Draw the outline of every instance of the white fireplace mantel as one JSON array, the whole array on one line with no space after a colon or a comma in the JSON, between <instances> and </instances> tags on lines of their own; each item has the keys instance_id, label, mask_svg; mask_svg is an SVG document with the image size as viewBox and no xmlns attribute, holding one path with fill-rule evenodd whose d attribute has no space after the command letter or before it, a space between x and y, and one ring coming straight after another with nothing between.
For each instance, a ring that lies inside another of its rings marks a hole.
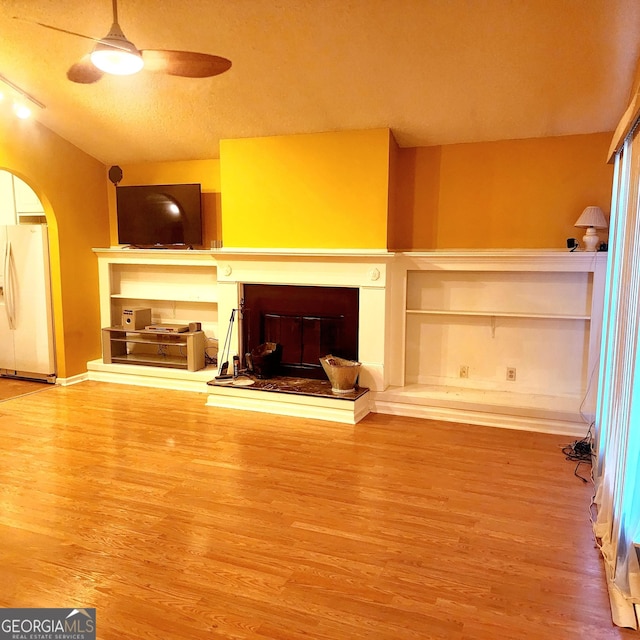
<instances>
[{"instance_id":1,"label":"white fireplace mantel","mask_svg":"<svg viewBox=\"0 0 640 640\"><path fill-rule=\"evenodd\" d=\"M243 284L264 284L327 287L355 287L359 289L359 327L358 354L362 367L359 384L374 390L383 390L388 384L386 365L388 361L390 299L388 295L389 267L394 258L394 253L384 251L330 250L314 250L298 251L282 249L273 250L223 249L216 253L218 268L218 305L221 334L225 333L224 319L231 317L232 310L240 307ZM239 344L235 326L231 343Z\"/></svg>"},{"instance_id":2,"label":"white fireplace mantel","mask_svg":"<svg viewBox=\"0 0 640 640\"><path fill-rule=\"evenodd\" d=\"M155 322L200 320L207 336L223 344L232 310L240 307L244 284L266 284L357 288L359 292L358 358L362 363L359 385L370 388L372 411L453 421L574 434L583 433L582 413L591 414L600 335L606 254L552 250L449 250L396 253L382 250L278 249L225 248L208 251L141 251L115 248L95 250L98 258L102 323L106 326L117 324L125 305L151 306ZM176 372L168 369L105 364L98 359L88 364L90 379L200 390L215 372L209 369L198 372ZM514 382L504 378L506 367L518 368ZM235 322L231 349L240 348Z\"/></svg>"}]
</instances>

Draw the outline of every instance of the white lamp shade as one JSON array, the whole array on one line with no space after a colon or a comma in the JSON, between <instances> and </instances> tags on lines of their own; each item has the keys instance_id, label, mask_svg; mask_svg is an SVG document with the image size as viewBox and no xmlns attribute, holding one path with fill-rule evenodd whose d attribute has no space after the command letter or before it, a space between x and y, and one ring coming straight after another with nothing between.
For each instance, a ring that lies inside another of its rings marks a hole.
<instances>
[{"instance_id":1,"label":"white lamp shade","mask_svg":"<svg viewBox=\"0 0 640 640\"><path fill-rule=\"evenodd\" d=\"M608 225L604 213L600 207L596 206L587 206L575 224L576 227L586 228L591 227L599 229L605 229Z\"/></svg>"}]
</instances>

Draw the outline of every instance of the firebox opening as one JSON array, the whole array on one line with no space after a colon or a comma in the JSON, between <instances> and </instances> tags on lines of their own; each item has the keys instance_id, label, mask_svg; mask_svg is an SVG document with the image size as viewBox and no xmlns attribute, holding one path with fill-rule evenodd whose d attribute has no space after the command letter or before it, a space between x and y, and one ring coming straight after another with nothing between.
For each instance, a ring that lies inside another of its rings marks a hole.
<instances>
[{"instance_id":1,"label":"firebox opening","mask_svg":"<svg viewBox=\"0 0 640 640\"><path fill-rule=\"evenodd\" d=\"M326 377L319 361L320 357L329 354L352 360L358 360L358 338L359 292L358 288L311 286L244 284L244 310L242 316L242 353L250 353L252 349L266 342L275 342L282 345L282 355L279 375L317 379L322 379Z\"/></svg>"}]
</instances>

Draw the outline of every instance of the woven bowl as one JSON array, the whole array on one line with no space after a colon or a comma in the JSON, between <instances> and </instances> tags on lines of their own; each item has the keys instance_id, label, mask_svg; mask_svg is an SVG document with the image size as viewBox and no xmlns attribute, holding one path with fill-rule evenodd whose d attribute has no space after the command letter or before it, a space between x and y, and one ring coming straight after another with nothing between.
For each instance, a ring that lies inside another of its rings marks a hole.
<instances>
[{"instance_id":1,"label":"woven bowl","mask_svg":"<svg viewBox=\"0 0 640 640\"><path fill-rule=\"evenodd\" d=\"M337 357L330 354L320 358L320 362L331 384L333 393L343 394L353 391L361 368L361 363Z\"/></svg>"}]
</instances>

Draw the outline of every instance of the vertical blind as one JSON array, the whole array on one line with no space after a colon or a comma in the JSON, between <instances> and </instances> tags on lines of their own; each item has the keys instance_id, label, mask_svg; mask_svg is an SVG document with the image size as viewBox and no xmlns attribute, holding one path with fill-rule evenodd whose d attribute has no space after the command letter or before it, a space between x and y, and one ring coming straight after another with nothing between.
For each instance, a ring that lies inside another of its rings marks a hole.
<instances>
[{"instance_id":1,"label":"vertical blind","mask_svg":"<svg viewBox=\"0 0 640 640\"><path fill-rule=\"evenodd\" d=\"M640 169L640 142L636 112L634 122L625 128L625 139L617 143L614 155L615 167L609 241L609 253L604 304L603 331L596 423L596 442L597 460L595 472L597 514L594 529L605 563L613 620L618 625L637 629L640 610L640 571L636 546L640 544L640 352L638 345L640 332L640 224L639 201Z\"/></svg>"}]
</instances>

